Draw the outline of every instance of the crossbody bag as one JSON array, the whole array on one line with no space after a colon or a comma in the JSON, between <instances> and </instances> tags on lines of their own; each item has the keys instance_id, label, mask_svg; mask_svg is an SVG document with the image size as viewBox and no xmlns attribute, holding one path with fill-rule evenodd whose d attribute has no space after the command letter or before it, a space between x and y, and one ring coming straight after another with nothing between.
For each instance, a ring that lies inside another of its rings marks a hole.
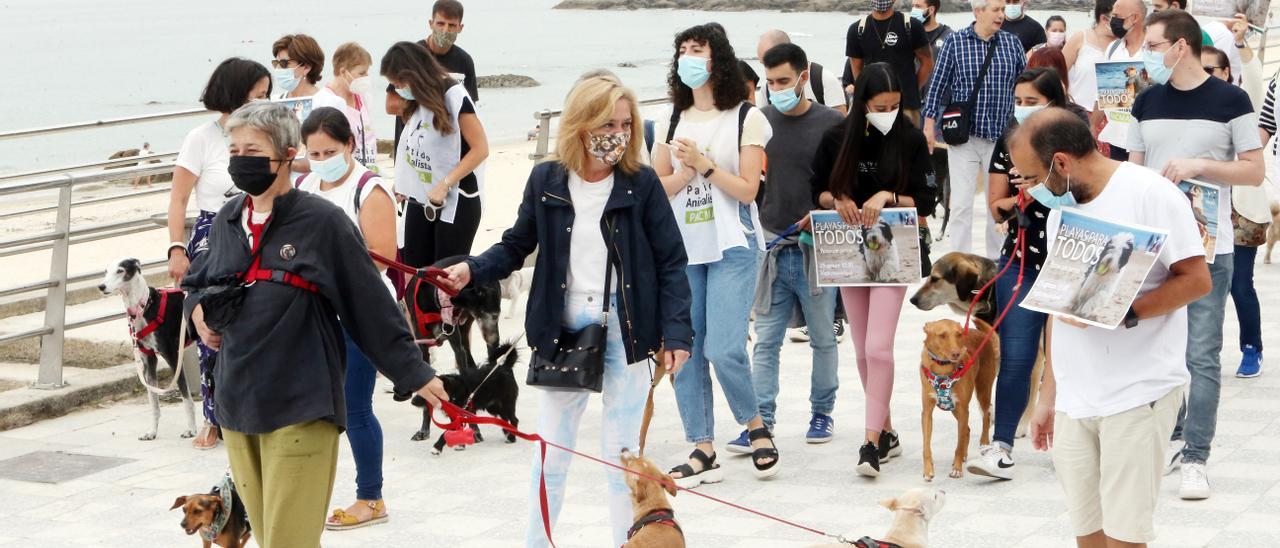
<instances>
[{"instance_id":1,"label":"crossbody bag","mask_svg":"<svg viewBox=\"0 0 1280 548\"><path fill-rule=\"evenodd\" d=\"M949 105L942 115L941 124L943 139L948 145L963 145L969 140L973 114L973 109L977 102L978 95L993 58L997 45L998 35L993 35L990 42L984 62L976 79L971 93L967 101Z\"/></svg>"}]
</instances>

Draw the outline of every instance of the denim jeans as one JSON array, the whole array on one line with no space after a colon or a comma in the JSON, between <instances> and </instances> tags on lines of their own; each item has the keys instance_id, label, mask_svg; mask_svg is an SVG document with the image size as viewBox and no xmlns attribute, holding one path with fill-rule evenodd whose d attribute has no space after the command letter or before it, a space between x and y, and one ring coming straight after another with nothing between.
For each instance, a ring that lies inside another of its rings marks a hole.
<instances>
[{"instance_id":1,"label":"denim jeans","mask_svg":"<svg viewBox=\"0 0 1280 548\"><path fill-rule=\"evenodd\" d=\"M627 364L615 305L611 305L602 394L603 413L602 420L601 458L619 464L621 449L638 449L639 431L651 376L649 368L643 363ZM529 503L529 522L525 544L530 547L549 546L543 526L539 502L539 477L544 468L549 514L553 530L563 504L567 474L572 455L549 446L544 466L540 460L540 449L534 444ZM541 390L539 394L540 405L537 431L547 440L574 449L582 415L589 400L590 392L581 391ZM608 504L614 545L622 546L634 517L629 491L622 472L610 468L606 470ZM568 294L566 298L563 326L576 331L600 320L602 307L598 296L588 300L586 295Z\"/></svg>"},{"instance_id":2,"label":"denim jeans","mask_svg":"<svg viewBox=\"0 0 1280 548\"><path fill-rule=\"evenodd\" d=\"M1207 462L1215 432L1221 385L1221 365L1220 356L1223 343L1223 328L1226 301L1230 290L1234 260L1232 254L1221 254L1216 256L1214 264L1209 265L1213 287L1211 292L1188 306L1189 331L1186 358L1191 380L1187 401L1179 413L1172 440L1183 439L1187 443L1182 451L1182 462L1197 463Z\"/></svg>"},{"instance_id":3,"label":"denim jeans","mask_svg":"<svg viewBox=\"0 0 1280 548\"><path fill-rule=\"evenodd\" d=\"M1239 321L1239 341L1241 349L1246 345L1252 346L1261 352L1263 348L1261 329L1260 306L1254 283L1254 269L1258 248L1236 245L1233 264L1234 268L1230 292Z\"/></svg>"},{"instance_id":4,"label":"denim jeans","mask_svg":"<svg viewBox=\"0 0 1280 548\"><path fill-rule=\"evenodd\" d=\"M344 390L348 421L346 433L356 466L356 496L358 500L382 500L383 475L382 470L384 445L382 427L373 412L372 399L376 382L377 372L367 357L344 330L346 345L347 367L345 375Z\"/></svg>"},{"instance_id":5,"label":"denim jeans","mask_svg":"<svg viewBox=\"0 0 1280 548\"><path fill-rule=\"evenodd\" d=\"M679 410L687 441L694 443L714 441L714 404L710 367L714 366L717 379L737 423L744 425L758 414L758 400L753 386L751 367L746 347L749 319L757 277L757 271L763 252L754 248L735 247L724 250L721 261L686 267L692 294L691 316L695 334L690 357L674 380Z\"/></svg>"},{"instance_id":6,"label":"denim jeans","mask_svg":"<svg viewBox=\"0 0 1280 548\"><path fill-rule=\"evenodd\" d=\"M1024 269L1023 282L1015 304L1011 308L998 329L1000 340L1000 365L996 383L994 440L1012 449L1017 427L1028 403L1031 377L1039 351L1042 332L1047 320L1046 314L1026 309L1020 306L1038 276L1038 271L1029 265ZM997 314L1008 306L1017 285L1019 265L1015 262L995 283ZM998 266L1002 270L1011 259L1003 256Z\"/></svg>"},{"instance_id":7,"label":"denim jeans","mask_svg":"<svg viewBox=\"0 0 1280 548\"><path fill-rule=\"evenodd\" d=\"M812 361L810 392L811 412L830 415L833 409L839 384L837 373L837 346L833 330L825 327L834 322L836 288L824 288L820 295L811 295L804 263L804 254L797 245L781 247L776 254L776 277L772 284L769 314L757 315L755 329L756 338L752 358L752 379L758 402L758 410L766 426L772 429L776 410L776 398L779 391L779 372L780 350L793 309L798 304L802 310L805 324L816 327L809 330Z\"/></svg>"}]
</instances>

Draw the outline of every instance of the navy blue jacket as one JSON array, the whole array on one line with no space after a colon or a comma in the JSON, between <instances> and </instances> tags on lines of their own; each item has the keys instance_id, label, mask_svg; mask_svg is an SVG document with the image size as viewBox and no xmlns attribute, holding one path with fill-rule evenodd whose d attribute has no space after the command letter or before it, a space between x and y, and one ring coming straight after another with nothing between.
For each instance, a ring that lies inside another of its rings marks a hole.
<instances>
[{"instance_id":1,"label":"navy blue jacket","mask_svg":"<svg viewBox=\"0 0 1280 548\"><path fill-rule=\"evenodd\" d=\"M628 364L648 358L661 348L690 350L694 333L691 321L691 293L686 272L687 258L679 228L658 176L646 166L632 176L615 169L613 188L605 207L604 217L614 216L614 234L608 234L602 218L601 229L607 246L615 246L622 265L620 279L616 279L618 311ZM474 284L503 279L521 267L526 257L537 248L538 252L526 315L526 333L530 349L547 360L553 357L564 313L572 226L575 218L568 188L568 172L559 162L545 162L534 167L528 180L515 224L503 234L502 240L483 253L468 260Z\"/></svg>"}]
</instances>

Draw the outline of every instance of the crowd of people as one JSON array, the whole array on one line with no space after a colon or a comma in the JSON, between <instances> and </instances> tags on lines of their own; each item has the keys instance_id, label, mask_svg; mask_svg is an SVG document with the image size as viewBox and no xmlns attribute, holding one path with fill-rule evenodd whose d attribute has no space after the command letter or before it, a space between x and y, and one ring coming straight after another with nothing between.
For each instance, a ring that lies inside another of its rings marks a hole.
<instances>
[{"instance_id":1,"label":"crowd of people","mask_svg":"<svg viewBox=\"0 0 1280 548\"><path fill-rule=\"evenodd\" d=\"M1033 446L1050 449L1079 546L1141 545L1155 538L1152 521L1161 475L1180 467L1184 500L1210 497L1207 467L1217 413L1226 300L1233 298L1241 322L1239 378L1261 374L1262 343L1252 264L1266 231L1263 147L1275 132L1275 79L1264 89L1244 19L1199 22L1172 0L1096 0L1090 27L1070 34L1061 16L1039 23L1026 13L1028 0L970 0L974 22L956 30L938 22L939 0L873 1L872 12L849 24L842 75L822 65L781 30L767 31L757 42L762 75L737 56L725 28L712 22L680 31L671 42L670 115L644 120L635 94L607 69L585 73L566 98L552 159L533 167L511 228L488 250L474 250L489 143L479 116L474 61L458 44L464 11L458 0L437 0L431 8L429 37L395 43L378 61L386 113L396 120L393 181L378 168L370 76L375 57L357 43L341 43L329 57L311 36L293 33L272 43L270 65L235 57L216 66L200 100L219 117L190 130L178 156L169 211L169 273L189 294L186 311L199 337L205 427L192 443L203 450L225 442L233 476L261 546L317 546L322 532L385 522L382 431L371 404L378 373L435 405L447 397L399 308L405 280L368 252L421 268L458 254L471 257L445 270L453 290L507 278L537 252L525 328L533 363L553 363L568 335L604 326L602 457L613 460L637 443L654 358L671 371L689 458L669 470L676 484L689 488L730 478L716 449L747 455L755 477L770 478L786 467L774 432L806 427L777 423L780 352L789 327L806 326L811 358L809 444L832 441L844 321L865 396L862 437L850 470L872 479L904 448L890 418L895 342L906 286L822 288L815 282L809 211L831 209L848 225L873 225L885 208L914 208L919 216L920 262L927 277L932 259L930 218L945 205L951 251L972 252L975 222L985 228L983 255L1006 267L994 285L997 308L1003 310L993 438L967 466L976 475L1011 480L1016 427L1026 408L1038 353L1047 359L1031 425ZM1108 330L1016 307L1045 261L1065 207L1169 232L1167 243L1119 329ZM1130 124L1109 123L1097 103L1096 62L1140 60L1153 84L1136 96ZM527 545L547 546L539 505L541 477L553 525L561 510L570 454L533 458ZM540 390L537 430L547 440L573 447L590 390ZM1209 263L1190 205L1173 183L1192 178L1223 186L1216 247ZM355 502L326 516L344 431L356 463ZM608 504L615 545L624 542L633 517L624 477L608 472ZM716 384L741 432L733 439L716 438ZM312 97L313 109L304 121L273 98ZM184 223L193 192L199 212L187 238ZM985 187L986 214L974 211L975 196Z\"/></svg>"}]
</instances>

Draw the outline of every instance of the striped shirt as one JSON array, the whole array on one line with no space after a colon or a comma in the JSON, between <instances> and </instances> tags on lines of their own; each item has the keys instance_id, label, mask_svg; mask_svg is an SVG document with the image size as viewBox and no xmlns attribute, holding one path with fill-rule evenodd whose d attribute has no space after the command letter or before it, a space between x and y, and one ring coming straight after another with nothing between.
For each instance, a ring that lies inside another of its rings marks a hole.
<instances>
[{"instance_id":1,"label":"striped shirt","mask_svg":"<svg viewBox=\"0 0 1280 548\"><path fill-rule=\"evenodd\" d=\"M996 42L996 49L971 114L970 123L970 134L993 142L1002 135L1013 113L1013 90L1016 77L1025 69L1026 61L1021 42L1017 36L1005 31L997 31L993 38ZM923 115L936 121L947 105L967 102L984 62L990 42L981 39L971 26L951 34L937 52L936 63L928 88Z\"/></svg>"},{"instance_id":2,"label":"striped shirt","mask_svg":"<svg viewBox=\"0 0 1280 548\"><path fill-rule=\"evenodd\" d=\"M1277 79L1273 78L1268 85L1263 104L1259 113L1259 127L1274 136L1277 132L1277 127L1275 113L1275 98L1277 83ZM1280 140L1272 141L1272 152L1274 153L1280 150ZM1279 74L1276 78L1280 78Z\"/></svg>"}]
</instances>

